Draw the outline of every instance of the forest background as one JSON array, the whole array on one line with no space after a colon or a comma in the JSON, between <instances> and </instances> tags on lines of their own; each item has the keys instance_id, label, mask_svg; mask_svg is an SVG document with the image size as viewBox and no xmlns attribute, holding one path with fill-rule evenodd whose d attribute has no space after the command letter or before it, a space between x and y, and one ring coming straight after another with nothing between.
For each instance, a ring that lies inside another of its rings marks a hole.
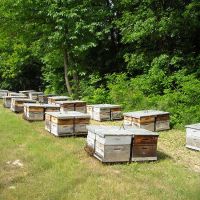
<instances>
[{"instance_id":1,"label":"forest background","mask_svg":"<svg viewBox=\"0 0 200 200\"><path fill-rule=\"evenodd\" d=\"M47 93L66 94L76 99L83 99L90 103L111 103L122 104L124 111L147 109L157 109L171 112L171 125L178 127L187 124L200 122L200 1L194 0L81 0L1 0L0 7L0 88L17 91L27 89L33 89Z\"/></svg>"}]
</instances>

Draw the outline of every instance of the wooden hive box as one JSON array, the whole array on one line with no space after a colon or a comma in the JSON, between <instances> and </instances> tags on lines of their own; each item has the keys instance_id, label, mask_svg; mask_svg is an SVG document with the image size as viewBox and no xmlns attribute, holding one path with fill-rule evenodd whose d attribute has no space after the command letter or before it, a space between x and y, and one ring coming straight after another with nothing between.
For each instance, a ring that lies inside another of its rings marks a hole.
<instances>
[{"instance_id":1,"label":"wooden hive box","mask_svg":"<svg viewBox=\"0 0 200 200\"><path fill-rule=\"evenodd\" d=\"M23 98L12 98L11 103L11 108L10 108L13 112L17 112L19 113L24 112L24 103L36 103L36 101L34 100Z\"/></svg>"},{"instance_id":2,"label":"wooden hive box","mask_svg":"<svg viewBox=\"0 0 200 200\"><path fill-rule=\"evenodd\" d=\"M189 125L186 126L186 147L191 149L200 151L200 123L197 124Z\"/></svg>"},{"instance_id":3,"label":"wooden hive box","mask_svg":"<svg viewBox=\"0 0 200 200\"><path fill-rule=\"evenodd\" d=\"M26 96L20 93L14 92L13 92L9 91L11 92L8 92L8 96Z\"/></svg>"},{"instance_id":4,"label":"wooden hive box","mask_svg":"<svg viewBox=\"0 0 200 200\"><path fill-rule=\"evenodd\" d=\"M48 104L48 97L52 97L57 95L49 94L46 95L44 94L41 95L38 95L38 101L39 103L43 103Z\"/></svg>"},{"instance_id":5,"label":"wooden hive box","mask_svg":"<svg viewBox=\"0 0 200 200\"><path fill-rule=\"evenodd\" d=\"M126 130L120 129L120 127L108 126L96 126L92 125L94 126L89 126L87 127L88 131L87 142L88 150L89 148L91 153L92 151L94 156L95 157L101 161L110 163L113 162L130 162L131 145L133 134L130 132Z\"/></svg>"},{"instance_id":6,"label":"wooden hive box","mask_svg":"<svg viewBox=\"0 0 200 200\"><path fill-rule=\"evenodd\" d=\"M1 99L5 96L7 96L9 91L7 90L0 90L0 99Z\"/></svg>"},{"instance_id":7,"label":"wooden hive box","mask_svg":"<svg viewBox=\"0 0 200 200\"><path fill-rule=\"evenodd\" d=\"M59 112L46 112L45 122L45 126L46 130L47 130L56 136L62 136L87 135L87 131L86 126L87 125L89 124L90 116L86 114L74 111L71 111L63 113Z\"/></svg>"},{"instance_id":8,"label":"wooden hive box","mask_svg":"<svg viewBox=\"0 0 200 200\"><path fill-rule=\"evenodd\" d=\"M11 102L14 97L15 99L18 98L28 98L25 96L6 96L4 97L3 98L3 104L5 108L10 108L11 106Z\"/></svg>"},{"instance_id":9,"label":"wooden hive box","mask_svg":"<svg viewBox=\"0 0 200 200\"><path fill-rule=\"evenodd\" d=\"M22 91L19 91L19 93L26 95L28 98L29 96L30 91L31 92L35 92L35 90L26 90Z\"/></svg>"},{"instance_id":10,"label":"wooden hive box","mask_svg":"<svg viewBox=\"0 0 200 200\"><path fill-rule=\"evenodd\" d=\"M24 117L26 120L33 121L40 121L45 119L45 112L59 112L60 108L58 105L48 104L29 103L25 103L24 106Z\"/></svg>"},{"instance_id":11,"label":"wooden hive box","mask_svg":"<svg viewBox=\"0 0 200 200\"><path fill-rule=\"evenodd\" d=\"M29 97L30 99L38 101L39 99L39 95L43 95L43 92L29 92Z\"/></svg>"},{"instance_id":12,"label":"wooden hive box","mask_svg":"<svg viewBox=\"0 0 200 200\"><path fill-rule=\"evenodd\" d=\"M55 103L60 106L60 110L61 112L74 111L85 113L86 113L86 102L84 101L74 100L71 100L67 101L59 101Z\"/></svg>"},{"instance_id":13,"label":"wooden hive box","mask_svg":"<svg viewBox=\"0 0 200 200\"><path fill-rule=\"evenodd\" d=\"M124 113L124 124L126 125L130 125L134 127L144 128L145 129L152 131L157 131L166 130L170 129L170 119L169 112L166 112L154 110L143 110L141 111L140 111Z\"/></svg>"},{"instance_id":14,"label":"wooden hive box","mask_svg":"<svg viewBox=\"0 0 200 200\"><path fill-rule=\"evenodd\" d=\"M71 97L65 96L51 96L53 97L48 97L48 103L51 104L55 104L60 101L66 101L71 99Z\"/></svg>"},{"instance_id":15,"label":"wooden hive box","mask_svg":"<svg viewBox=\"0 0 200 200\"><path fill-rule=\"evenodd\" d=\"M89 115L90 113L91 118L97 121L103 121L118 120L122 119L122 115L121 106L117 105L107 104L98 104L96 105L88 105L87 107L87 111Z\"/></svg>"},{"instance_id":16,"label":"wooden hive box","mask_svg":"<svg viewBox=\"0 0 200 200\"><path fill-rule=\"evenodd\" d=\"M137 128L131 128L133 129L128 128L126 130L131 131L129 132L133 133L133 138L131 154L131 160L134 161L153 161L157 160L157 143L159 135L157 133L143 129Z\"/></svg>"}]
</instances>

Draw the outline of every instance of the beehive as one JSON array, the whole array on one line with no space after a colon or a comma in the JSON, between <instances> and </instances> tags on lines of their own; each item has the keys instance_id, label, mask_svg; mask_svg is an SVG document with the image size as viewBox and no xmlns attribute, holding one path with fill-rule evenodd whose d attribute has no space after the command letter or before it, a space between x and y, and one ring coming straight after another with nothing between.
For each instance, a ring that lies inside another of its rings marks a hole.
<instances>
[{"instance_id":1,"label":"beehive","mask_svg":"<svg viewBox=\"0 0 200 200\"><path fill-rule=\"evenodd\" d=\"M35 121L44 120L45 118L45 112L58 112L60 111L60 107L58 105L48 104L29 103L25 103L24 106L24 118L27 120L31 121Z\"/></svg>"},{"instance_id":2,"label":"beehive","mask_svg":"<svg viewBox=\"0 0 200 200\"><path fill-rule=\"evenodd\" d=\"M26 96L20 93L14 92L10 92L9 90L8 95L9 96Z\"/></svg>"},{"instance_id":3,"label":"beehive","mask_svg":"<svg viewBox=\"0 0 200 200\"><path fill-rule=\"evenodd\" d=\"M152 131L157 131L166 130L170 129L170 119L169 112L166 112L154 110L143 110L141 111L140 111L124 113L124 124L126 125L130 125L134 127L144 128L145 129Z\"/></svg>"},{"instance_id":4,"label":"beehive","mask_svg":"<svg viewBox=\"0 0 200 200\"><path fill-rule=\"evenodd\" d=\"M71 99L71 97L65 96L54 96L52 97L48 97L48 103L50 104L54 104L58 102L59 101L66 101Z\"/></svg>"},{"instance_id":5,"label":"beehive","mask_svg":"<svg viewBox=\"0 0 200 200\"><path fill-rule=\"evenodd\" d=\"M23 98L12 98L11 103L11 108L10 108L13 112L17 112L19 113L24 111L24 103L36 103L36 101L34 100Z\"/></svg>"},{"instance_id":6,"label":"beehive","mask_svg":"<svg viewBox=\"0 0 200 200\"><path fill-rule=\"evenodd\" d=\"M26 95L28 98L29 96L30 91L31 92L35 92L35 90L26 90L22 91L19 91L19 93Z\"/></svg>"},{"instance_id":7,"label":"beehive","mask_svg":"<svg viewBox=\"0 0 200 200\"><path fill-rule=\"evenodd\" d=\"M115 126L96 126L88 126L87 144L85 148L87 152L103 162L120 162L143 161L153 161L157 160L157 148L158 134L144 129L136 128L125 127L125 129Z\"/></svg>"},{"instance_id":8,"label":"beehive","mask_svg":"<svg viewBox=\"0 0 200 200\"><path fill-rule=\"evenodd\" d=\"M25 96L7 96L3 97L3 104L5 108L10 108L11 106L11 100L14 98L28 98Z\"/></svg>"},{"instance_id":9,"label":"beehive","mask_svg":"<svg viewBox=\"0 0 200 200\"><path fill-rule=\"evenodd\" d=\"M72 100L68 101L59 101L55 103L60 106L60 110L61 112L74 111L85 113L86 113L86 102L84 101L75 100Z\"/></svg>"},{"instance_id":10,"label":"beehive","mask_svg":"<svg viewBox=\"0 0 200 200\"><path fill-rule=\"evenodd\" d=\"M48 97L52 97L57 95L50 94L44 95L46 94L41 94L43 95L38 95L38 99L39 103L43 103L48 104Z\"/></svg>"},{"instance_id":11,"label":"beehive","mask_svg":"<svg viewBox=\"0 0 200 200\"><path fill-rule=\"evenodd\" d=\"M120 105L104 104L98 104L96 105L88 105L87 107L87 111L89 115L90 113L91 119L98 121L103 121L118 120L122 119L122 114L121 107Z\"/></svg>"},{"instance_id":12,"label":"beehive","mask_svg":"<svg viewBox=\"0 0 200 200\"><path fill-rule=\"evenodd\" d=\"M200 151L200 123L197 124L189 125L186 126L186 147L192 149Z\"/></svg>"},{"instance_id":13,"label":"beehive","mask_svg":"<svg viewBox=\"0 0 200 200\"><path fill-rule=\"evenodd\" d=\"M128 128L126 129L132 133L133 133L133 138L131 154L131 160L134 161L153 161L157 160L157 143L159 135L157 133L143 129L138 128L128 129Z\"/></svg>"},{"instance_id":14,"label":"beehive","mask_svg":"<svg viewBox=\"0 0 200 200\"><path fill-rule=\"evenodd\" d=\"M4 96L7 96L9 91L7 90L0 90L0 96L1 100Z\"/></svg>"},{"instance_id":15,"label":"beehive","mask_svg":"<svg viewBox=\"0 0 200 200\"><path fill-rule=\"evenodd\" d=\"M98 159L103 162L129 162L130 160L131 148L132 137L132 133L126 130L123 130L118 127L100 126L96 126L92 125L94 126L89 126L87 127L88 131L87 142L87 148L89 149L93 149L93 155ZM92 152L92 150L89 151Z\"/></svg>"},{"instance_id":16,"label":"beehive","mask_svg":"<svg viewBox=\"0 0 200 200\"><path fill-rule=\"evenodd\" d=\"M38 101L39 99L39 95L43 95L43 92L29 92L29 97L30 99Z\"/></svg>"},{"instance_id":17,"label":"beehive","mask_svg":"<svg viewBox=\"0 0 200 200\"><path fill-rule=\"evenodd\" d=\"M45 119L45 129L56 136L63 136L82 135L87 135L87 131L86 126L87 125L89 124L90 116L86 114L74 111L70 111L68 112L63 113L59 112L46 112Z\"/></svg>"}]
</instances>

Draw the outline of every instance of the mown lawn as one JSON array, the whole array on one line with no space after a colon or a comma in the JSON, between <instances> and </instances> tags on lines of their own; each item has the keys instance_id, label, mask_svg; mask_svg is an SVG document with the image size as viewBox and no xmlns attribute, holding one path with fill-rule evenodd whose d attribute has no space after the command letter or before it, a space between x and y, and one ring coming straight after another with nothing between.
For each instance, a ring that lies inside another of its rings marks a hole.
<instances>
[{"instance_id":1,"label":"mown lawn","mask_svg":"<svg viewBox=\"0 0 200 200\"><path fill-rule=\"evenodd\" d=\"M10 110L0 107L0 149L1 153L0 158L0 200L36 200L62 200L66 199L95 200L124 200L143 199L147 200L151 199L166 200L178 199L183 200L193 200L200 199L200 152L193 151L185 148L185 131L173 130L160 133L158 160L157 162L107 165L101 163L95 159L87 155L84 150L85 138L56 138L44 130L44 122L38 122L30 123L22 119L21 115L12 113ZM12 163L19 159L19 166Z\"/></svg>"}]
</instances>

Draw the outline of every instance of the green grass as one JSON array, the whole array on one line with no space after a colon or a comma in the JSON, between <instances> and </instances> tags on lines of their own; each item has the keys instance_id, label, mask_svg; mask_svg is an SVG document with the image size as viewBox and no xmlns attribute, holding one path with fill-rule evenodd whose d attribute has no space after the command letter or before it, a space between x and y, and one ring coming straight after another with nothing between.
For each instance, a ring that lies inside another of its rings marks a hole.
<instances>
[{"instance_id":1,"label":"green grass","mask_svg":"<svg viewBox=\"0 0 200 200\"><path fill-rule=\"evenodd\" d=\"M169 200L175 199L186 200L191 199L193 200L200 199L200 152L193 151L185 148L185 131L175 130L160 133L158 152L158 162L153 162L107 165L101 163L97 160L87 155L83 148L85 144L85 138L58 138L51 135L44 130L44 122L38 122L30 123L22 119L21 115L12 113L10 110L0 107L0 150L1 154L0 159L0 200L62 200L66 199L95 200L128 200L139 199L152 200L156 199ZM14 166L7 162L17 160L18 159L23 163L23 167ZM115 124L120 124L120 121Z\"/></svg>"}]
</instances>

